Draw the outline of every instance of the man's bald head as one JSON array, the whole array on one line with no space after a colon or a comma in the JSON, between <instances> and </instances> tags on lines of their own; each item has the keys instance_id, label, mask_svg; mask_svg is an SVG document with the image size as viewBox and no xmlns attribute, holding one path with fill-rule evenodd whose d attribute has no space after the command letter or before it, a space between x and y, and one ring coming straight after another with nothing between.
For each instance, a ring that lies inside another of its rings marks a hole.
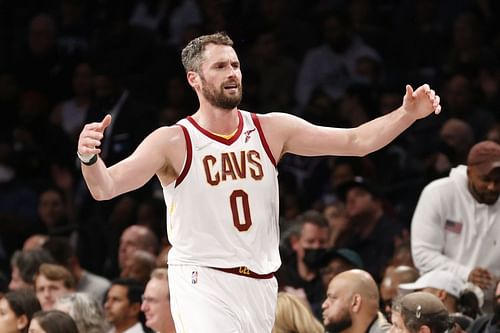
<instances>
[{"instance_id":1,"label":"man's bald head","mask_svg":"<svg viewBox=\"0 0 500 333\"><path fill-rule=\"evenodd\" d=\"M353 269L341 273L335 276L328 285L327 297L322 306L324 325L330 331L342 332L347 331L365 331L376 317L379 309L379 295L377 285L371 275L365 271L357 269Z\"/></svg>"},{"instance_id":2,"label":"man's bald head","mask_svg":"<svg viewBox=\"0 0 500 333\"><path fill-rule=\"evenodd\" d=\"M375 301L378 305L379 295L378 288L376 283L371 275L367 272L363 270L357 269L353 269L341 273L336 276L330 283L338 283L338 281L345 285L352 294L358 293L364 298ZM337 279L337 282L332 281Z\"/></svg>"},{"instance_id":3,"label":"man's bald head","mask_svg":"<svg viewBox=\"0 0 500 333\"><path fill-rule=\"evenodd\" d=\"M137 250L142 250L150 253L156 256L158 250L158 246L159 242L155 234L147 227L140 225L132 225L125 229L122 234L120 239L119 256L119 264L122 269L124 267L126 262L129 258L131 254Z\"/></svg>"}]
</instances>

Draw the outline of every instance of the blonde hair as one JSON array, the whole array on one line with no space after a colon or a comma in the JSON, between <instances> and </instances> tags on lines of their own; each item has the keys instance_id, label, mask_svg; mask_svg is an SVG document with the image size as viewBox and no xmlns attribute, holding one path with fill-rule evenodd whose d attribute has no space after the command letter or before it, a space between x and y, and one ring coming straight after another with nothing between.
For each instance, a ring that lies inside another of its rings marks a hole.
<instances>
[{"instance_id":1,"label":"blonde hair","mask_svg":"<svg viewBox=\"0 0 500 333\"><path fill-rule=\"evenodd\" d=\"M284 292L279 292L278 296L275 321L272 333L324 333L324 328L320 322L316 319L310 309L305 305L294 295Z\"/></svg>"}]
</instances>

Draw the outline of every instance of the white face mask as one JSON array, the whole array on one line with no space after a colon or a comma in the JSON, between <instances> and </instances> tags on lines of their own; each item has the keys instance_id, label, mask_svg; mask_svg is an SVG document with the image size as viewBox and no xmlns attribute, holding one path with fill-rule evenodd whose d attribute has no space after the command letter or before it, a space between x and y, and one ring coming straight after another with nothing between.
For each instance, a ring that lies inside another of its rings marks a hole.
<instances>
[{"instance_id":1,"label":"white face mask","mask_svg":"<svg viewBox=\"0 0 500 333\"><path fill-rule=\"evenodd\" d=\"M1 165L0 163L0 183L6 183L10 181L14 178L15 174L15 171L10 167L5 165Z\"/></svg>"}]
</instances>

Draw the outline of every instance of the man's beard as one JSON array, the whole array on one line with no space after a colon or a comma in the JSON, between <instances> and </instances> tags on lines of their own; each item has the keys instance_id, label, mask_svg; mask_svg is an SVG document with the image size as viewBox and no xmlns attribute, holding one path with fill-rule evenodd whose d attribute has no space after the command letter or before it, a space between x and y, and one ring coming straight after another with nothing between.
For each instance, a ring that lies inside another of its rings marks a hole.
<instances>
[{"instance_id":1,"label":"man's beard","mask_svg":"<svg viewBox=\"0 0 500 333\"><path fill-rule=\"evenodd\" d=\"M201 75L201 79L203 83L202 89L202 93L209 103L215 107L229 110L234 108L238 106L242 99L242 84L238 85L238 94L229 96L225 95L223 85L221 85L218 91L214 85L210 84Z\"/></svg>"},{"instance_id":2,"label":"man's beard","mask_svg":"<svg viewBox=\"0 0 500 333\"><path fill-rule=\"evenodd\" d=\"M331 322L327 325L325 326L326 332L330 333L334 333L341 332L346 329L352 326L352 319L347 311L346 311L340 319L335 322Z\"/></svg>"}]
</instances>

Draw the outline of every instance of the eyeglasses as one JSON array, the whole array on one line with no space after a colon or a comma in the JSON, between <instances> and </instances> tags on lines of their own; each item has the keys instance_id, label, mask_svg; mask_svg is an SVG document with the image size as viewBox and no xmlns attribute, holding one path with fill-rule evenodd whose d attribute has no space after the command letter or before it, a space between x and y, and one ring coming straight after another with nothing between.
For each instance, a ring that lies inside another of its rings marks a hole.
<instances>
[{"instance_id":1,"label":"eyeglasses","mask_svg":"<svg viewBox=\"0 0 500 333\"><path fill-rule=\"evenodd\" d=\"M159 300L155 298L146 296L145 295L141 295L142 304L143 303L155 304L159 302Z\"/></svg>"},{"instance_id":2,"label":"eyeglasses","mask_svg":"<svg viewBox=\"0 0 500 333\"><path fill-rule=\"evenodd\" d=\"M152 297L146 296L143 294L142 296L141 294L141 299L142 303L155 304L159 303L162 300ZM169 298L167 298L166 301L169 302Z\"/></svg>"}]
</instances>

